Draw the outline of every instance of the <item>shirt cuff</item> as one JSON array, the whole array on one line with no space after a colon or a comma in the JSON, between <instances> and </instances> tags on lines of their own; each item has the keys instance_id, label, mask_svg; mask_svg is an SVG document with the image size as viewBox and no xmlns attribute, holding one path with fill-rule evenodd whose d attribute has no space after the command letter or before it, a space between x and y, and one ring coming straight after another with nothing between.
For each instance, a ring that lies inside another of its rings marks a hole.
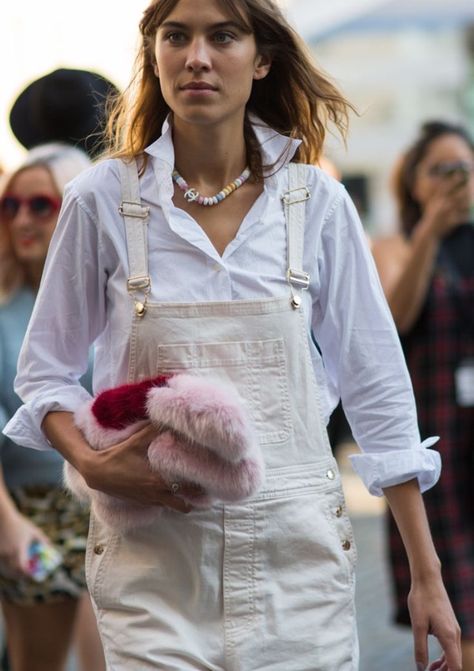
<instances>
[{"instance_id":1,"label":"shirt cuff","mask_svg":"<svg viewBox=\"0 0 474 671\"><path fill-rule=\"evenodd\" d=\"M40 450L49 450L53 448L40 427L47 412L56 411L74 412L82 404L91 399L90 395L83 387L75 387L67 390L63 390L60 396L61 400L49 397L47 401L43 400L31 401L20 407L4 428L3 432L12 442L25 447Z\"/></svg>"},{"instance_id":2,"label":"shirt cuff","mask_svg":"<svg viewBox=\"0 0 474 671\"><path fill-rule=\"evenodd\" d=\"M420 446L414 449L406 449L384 452L356 454L349 457L353 467L363 481L369 492L375 496L383 496L383 488L393 486L417 478L422 493L434 486L440 477L441 469L441 457L438 451L427 449L439 441L439 437L430 437L422 442Z\"/></svg>"}]
</instances>

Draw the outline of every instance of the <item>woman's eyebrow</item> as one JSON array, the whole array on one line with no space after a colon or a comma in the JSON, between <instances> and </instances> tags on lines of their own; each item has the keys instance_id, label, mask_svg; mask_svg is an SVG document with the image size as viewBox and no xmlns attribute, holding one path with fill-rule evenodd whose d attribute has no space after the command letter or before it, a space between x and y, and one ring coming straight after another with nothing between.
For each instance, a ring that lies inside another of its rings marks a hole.
<instances>
[{"instance_id":1,"label":"woman's eyebrow","mask_svg":"<svg viewBox=\"0 0 474 671\"><path fill-rule=\"evenodd\" d=\"M212 24L208 26L207 30L211 31L215 31L229 29L240 30L238 31L249 33L251 32L250 28L245 25L245 24L230 20L230 21L219 22ZM159 28L163 29L184 30L189 29L188 25L184 23L175 21L166 21L161 24Z\"/></svg>"}]
</instances>

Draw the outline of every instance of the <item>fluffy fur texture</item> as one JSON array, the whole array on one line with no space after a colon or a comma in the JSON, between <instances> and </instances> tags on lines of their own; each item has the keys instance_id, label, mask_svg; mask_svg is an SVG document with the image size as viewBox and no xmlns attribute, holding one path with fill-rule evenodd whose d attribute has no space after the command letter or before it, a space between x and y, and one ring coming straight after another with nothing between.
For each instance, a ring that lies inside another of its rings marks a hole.
<instances>
[{"instance_id":1,"label":"fluffy fur texture","mask_svg":"<svg viewBox=\"0 0 474 671\"><path fill-rule=\"evenodd\" d=\"M101 450L127 439L149 421L162 431L148 447L149 466L167 481L199 484L207 493L186 499L197 508L207 508L216 500L227 502L239 501L255 494L263 483L264 465L261 453L240 398L235 389L218 381L205 379L186 374L164 376L104 392L78 410L74 420L93 449ZM97 517L114 530L122 530L150 523L160 514L160 508L153 506L142 506L90 489L82 477L70 464L66 464L64 472L65 485L81 500L90 502Z\"/></svg>"}]
</instances>

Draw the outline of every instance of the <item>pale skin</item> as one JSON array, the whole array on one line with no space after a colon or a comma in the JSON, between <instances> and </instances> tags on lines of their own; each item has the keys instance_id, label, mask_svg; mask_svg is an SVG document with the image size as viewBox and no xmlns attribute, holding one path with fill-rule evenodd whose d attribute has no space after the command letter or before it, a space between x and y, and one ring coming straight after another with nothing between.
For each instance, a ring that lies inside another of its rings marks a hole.
<instances>
[{"instance_id":1,"label":"pale skin","mask_svg":"<svg viewBox=\"0 0 474 671\"><path fill-rule=\"evenodd\" d=\"M422 214L409 240L400 234L387 239L375 241L372 250L387 299L399 331L406 334L414 324L424 304L430 284L434 264L441 240L458 226L468 220L469 210L474 201L474 169L467 177L459 174L444 178L436 175L430 175L430 169L439 164L463 161L474 167L474 153L465 140L455 134L445 134L433 141L419 164L412 192L421 206ZM462 639L462 658L464 671L474 671L474 642Z\"/></svg>"},{"instance_id":2,"label":"pale skin","mask_svg":"<svg viewBox=\"0 0 474 671\"><path fill-rule=\"evenodd\" d=\"M74 645L82 671L102 671L106 667L89 596L86 592L79 600L70 599L48 604L25 606L3 601L1 605L7 629L7 644L12 671L60 671L64 669L70 648ZM35 293L38 288L49 243L57 221L57 211L40 220L31 215L27 207L23 204L14 219L8 223L8 232L15 256L23 268L26 283ZM18 511L7 490L0 466L0 565L13 577L19 578L27 575L28 548L33 541L41 541L48 544L49 540L40 529ZM49 171L44 166L36 166L20 171L9 184L8 194L26 199L41 194L56 199L60 196Z\"/></svg>"},{"instance_id":3,"label":"pale skin","mask_svg":"<svg viewBox=\"0 0 474 671\"><path fill-rule=\"evenodd\" d=\"M231 23L236 21L226 13L215 0L202 0L197 14L194 0L180 0L158 31L155 44L156 72L164 96L173 113L173 136L177 169L189 184L205 195L214 195L242 172L247 163L243 129L245 107L254 80L266 76L271 66L269 60L258 53L254 37ZM414 575L411 602L414 624L417 662L427 667L426 639L429 629L437 634L444 651L442 660L433 663L430 668L445 671L461 671L461 658L458 627L441 581L438 560L433 548L420 493L416 481L390 488L386 493L406 542ZM170 484L150 470L145 459L146 451L156 432L150 425L120 444L102 452L93 452L74 425L70 413L52 412L45 416L43 428L50 441L81 473L89 486L123 498L147 504L164 505L181 512L189 511L189 506L170 493ZM263 184L248 182L216 207L206 208L185 201L181 192L175 187L174 202L197 221L221 255L234 238L244 217L263 190ZM195 93L186 88L190 82L204 82L210 85L207 92Z\"/></svg>"}]
</instances>

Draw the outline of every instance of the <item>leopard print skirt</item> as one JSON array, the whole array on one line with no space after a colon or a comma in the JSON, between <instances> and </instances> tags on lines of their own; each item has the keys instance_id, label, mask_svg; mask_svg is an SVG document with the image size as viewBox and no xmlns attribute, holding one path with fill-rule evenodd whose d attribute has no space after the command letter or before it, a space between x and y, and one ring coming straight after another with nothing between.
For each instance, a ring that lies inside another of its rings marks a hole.
<instances>
[{"instance_id":1,"label":"leopard print skirt","mask_svg":"<svg viewBox=\"0 0 474 671\"><path fill-rule=\"evenodd\" d=\"M77 599L86 588L84 563L89 521L89 511L60 488L37 487L19 488L9 491L19 511L32 522L43 530L53 545L62 554L62 562L43 582L36 582L26 577L21 579L11 579L0 575L0 600L23 605L30 605L38 603L49 603L70 598Z\"/></svg>"}]
</instances>

